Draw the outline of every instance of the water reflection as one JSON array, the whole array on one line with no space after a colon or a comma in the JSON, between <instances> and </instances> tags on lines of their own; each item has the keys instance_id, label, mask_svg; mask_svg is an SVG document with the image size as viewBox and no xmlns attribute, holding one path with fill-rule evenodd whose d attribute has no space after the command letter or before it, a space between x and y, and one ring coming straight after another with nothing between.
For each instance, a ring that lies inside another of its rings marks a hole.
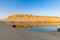
<instances>
[{"instance_id":1,"label":"water reflection","mask_svg":"<svg viewBox=\"0 0 60 40\"><path fill-rule=\"evenodd\" d=\"M60 26L52 26L54 27L48 26L50 27L39 27L35 28L37 27L33 28L26 28L26 30L38 31L43 32L53 32L57 31L60 27Z\"/></svg>"}]
</instances>

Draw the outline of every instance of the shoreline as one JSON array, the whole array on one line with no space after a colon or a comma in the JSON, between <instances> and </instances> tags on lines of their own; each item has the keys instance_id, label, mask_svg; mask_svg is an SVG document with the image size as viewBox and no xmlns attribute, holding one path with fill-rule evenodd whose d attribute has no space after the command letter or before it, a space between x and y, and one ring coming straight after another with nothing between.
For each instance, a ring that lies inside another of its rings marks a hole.
<instances>
[{"instance_id":1,"label":"shoreline","mask_svg":"<svg viewBox=\"0 0 60 40\"><path fill-rule=\"evenodd\" d=\"M27 30L20 28L14 28L10 25L3 22L4 23L0 22L0 40L60 40L60 32L41 32L35 31Z\"/></svg>"}]
</instances>

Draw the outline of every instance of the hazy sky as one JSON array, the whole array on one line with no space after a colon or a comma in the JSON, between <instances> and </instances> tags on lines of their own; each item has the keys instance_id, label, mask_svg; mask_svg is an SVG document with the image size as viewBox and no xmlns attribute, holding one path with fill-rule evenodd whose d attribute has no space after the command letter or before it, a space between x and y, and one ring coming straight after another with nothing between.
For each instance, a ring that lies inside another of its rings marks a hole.
<instances>
[{"instance_id":1,"label":"hazy sky","mask_svg":"<svg viewBox=\"0 0 60 40\"><path fill-rule=\"evenodd\" d=\"M54 16L60 16L60 0L0 0L0 20L1 18L5 18L5 17L16 13L19 14L17 13L26 14L30 14L37 15L41 15Z\"/></svg>"}]
</instances>

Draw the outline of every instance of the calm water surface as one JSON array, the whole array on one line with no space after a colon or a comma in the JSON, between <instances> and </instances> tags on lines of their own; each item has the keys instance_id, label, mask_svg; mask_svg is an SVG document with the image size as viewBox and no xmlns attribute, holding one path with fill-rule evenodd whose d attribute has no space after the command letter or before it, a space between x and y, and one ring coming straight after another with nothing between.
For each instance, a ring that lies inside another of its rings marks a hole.
<instances>
[{"instance_id":1,"label":"calm water surface","mask_svg":"<svg viewBox=\"0 0 60 40\"><path fill-rule=\"evenodd\" d=\"M37 27L33 28L26 28L26 30L38 31L43 32L53 32L57 31L60 27L60 26L52 26L54 27L49 26L47 27L39 27L35 28Z\"/></svg>"}]
</instances>

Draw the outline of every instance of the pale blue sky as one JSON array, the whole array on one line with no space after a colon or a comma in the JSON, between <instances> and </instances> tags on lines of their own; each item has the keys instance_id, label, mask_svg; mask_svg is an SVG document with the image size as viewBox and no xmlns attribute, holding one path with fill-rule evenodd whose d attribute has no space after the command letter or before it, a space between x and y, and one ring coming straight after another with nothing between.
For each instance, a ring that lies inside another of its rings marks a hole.
<instances>
[{"instance_id":1,"label":"pale blue sky","mask_svg":"<svg viewBox=\"0 0 60 40\"><path fill-rule=\"evenodd\" d=\"M0 19L3 18L7 17L8 16L16 13L19 14L19 13L22 14L26 14L39 15L52 16L60 16L60 0L0 0Z\"/></svg>"}]
</instances>

